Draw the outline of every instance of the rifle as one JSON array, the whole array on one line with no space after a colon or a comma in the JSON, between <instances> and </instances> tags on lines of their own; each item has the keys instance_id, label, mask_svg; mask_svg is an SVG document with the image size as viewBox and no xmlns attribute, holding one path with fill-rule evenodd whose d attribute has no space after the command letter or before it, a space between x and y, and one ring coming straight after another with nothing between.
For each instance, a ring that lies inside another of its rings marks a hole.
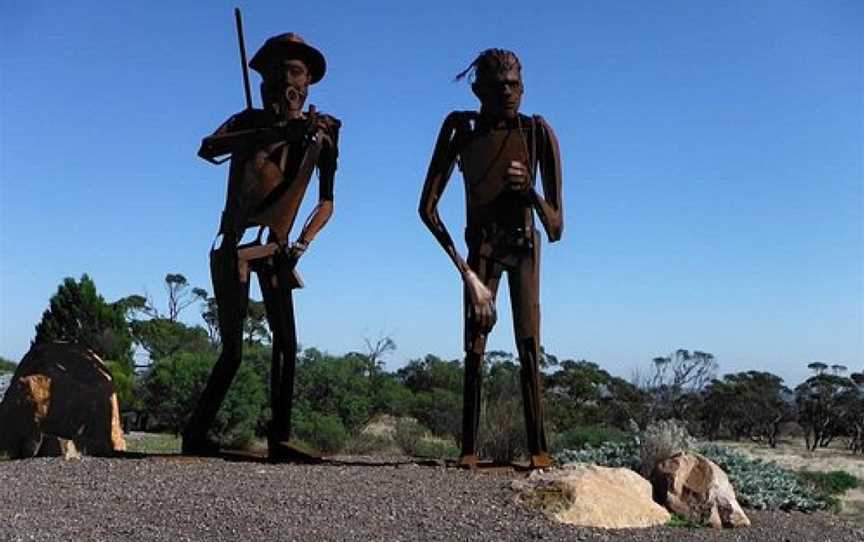
<instances>
[{"instance_id":1,"label":"rifle","mask_svg":"<svg viewBox=\"0 0 864 542\"><path fill-rule=\"evenodd\" d=\"M246 103L246 109L252 109L252 102L246 52L241 13L239 7L235 7L234 11L236 28L238 39L238 44L240 52L241 67L243 78Z\"/></svg>"},{"instance_id":2,"label":"rifle","mask_svg":"<svg viewBox=\"0 0 864 542\"><path fill-rule=\"evenodd\" d=\"M229 140L222 135L215 135L204 138L197 155L202 158L214 164L221 164L230 159L230 153L236 146L237 142L249 137L252 132L258 134L259 130L248 130L247 134L237 134ZM234 12L240 59L244 88L246 107L247 112L253 108L243 28L242 23L242 15L239 7L235 7ZM219 160L218 156L226 156Z\"/></svg>"}]
</instances>

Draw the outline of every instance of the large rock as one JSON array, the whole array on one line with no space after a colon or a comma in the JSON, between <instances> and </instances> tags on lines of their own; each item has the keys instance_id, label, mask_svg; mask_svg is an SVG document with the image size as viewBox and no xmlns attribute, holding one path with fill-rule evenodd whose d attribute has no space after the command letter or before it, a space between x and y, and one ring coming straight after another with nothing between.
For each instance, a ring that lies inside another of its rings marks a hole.
<instances>
[{"instance_id":1,"label":"large rock","mask_svg":"<svg viewBox=\"0 0 864 542\"><path fill-rule=\"evenodd\" d=\"M630 469L579 465L573 465L557 470L533 472L527 479L514 481L513 486L519 500L531 506L539 507L550 516L564 523L591 527L614 528L640 528L666 524L671 517L668 511L653 501L651 483Z\"/></svg>"},{"instance_id":2,"label":"large rock","mask_svg":"<svg viewBox=\"0 0 864 542\"><path fill-rule=\"evenodd\" d=\"M750 526L750 522L737 501L734 490L725 472L713 462L701 455L689 453L680 453L658 463L653 470L651 478L654 489L654 499L673 512L690 520L717 528Z\"/></svg>"},{"instance_id":3,"label":"large rock","mask_svg":"<svg viewBox=\"0 0 864 542\"><path fill-rule=\"evenodd\" d=\"M13 458L32 457L36 455L71 455L69 440L73 443L71 449L94 455L103 455L125 450L125 442L120 424L119 407L112 379L103 361L91 351L83 347L67 343L41 343L33 346L18 366L8 390L0 405L0 453L4 452Z\"/></svg>"}]
</instances>

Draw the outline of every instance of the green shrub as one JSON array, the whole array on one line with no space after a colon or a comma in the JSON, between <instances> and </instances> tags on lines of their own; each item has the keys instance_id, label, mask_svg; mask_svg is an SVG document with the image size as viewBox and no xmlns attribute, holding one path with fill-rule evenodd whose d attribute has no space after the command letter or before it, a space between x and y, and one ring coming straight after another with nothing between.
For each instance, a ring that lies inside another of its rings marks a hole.
<instances>
[{"instance_id":1,"label":"green shrub","mask_svg":"<svg viewBox=\"0 0 864 542\"><path fill-rule=\"evenodd\" d=\"M429 391L421 391L414 394L409 409L409 414L436 435L444 435L459 439L461 435L462 409L462 396L446 389L434 388Z\"/></svg>"},{"instance_id":2,"label":"green shrub","mask_svg":"<svg viewBox=\"0 0 864 542\"><path fill-rule=\"evenodd\" d=\"M388 436L362 432L348 440L343 449L345 453L353 455L367 455L385 453L394 447L394 441Z\"/></svg>"},{"instance_id":3,"label":"green shrub","mask_svg":"<svg viewBox=\"0 0 864 542\"><path fill-rule=\"evenodd\" d=\"M520 381L520 366L511 360L491 364L484 379L483 390L483 403L478 434L477 448L480 456L490 458L499 463L508 463L521 456L527 455L527 437Z\"/></svg>"},{"instance_id":4,"label":"green shrub","mask_svg":"<svg viewBox=\"0 0 864 542\"><path fill-rule=\"evenodd\" d=\"M836 506L836 498L816 488L812 482L805 482L796 474L771 463L750 459L740 454L713 444L705 444L695 450L717 464L729 477L740 503L746 507L760 510L809 511L830 509ZM626 467L637 471L642 463L639 448L635 439L631 441L606 443L595 448L589 446L582 450L565 450L553 456L558 464L583 463L612 467ZM845 475L830 475L830 487L847 487L851 483Z\"/></svg>"},{"instance_id":5,"label":"green shrub","mask_svg":"<svg viewBox=\"0 0 864 542\"><path fill-rule=\"evenodd\" d=\"M508 463L519 457L527 454L527 436L523 412L521 397L518 391L512 395L501 395L489 398L481 414L477 443L477 448L481 457L489 458L498 463Z\"/></svg>"},{"instance_id":6,"label":"green shrub","mask_svg":"<svg viewBox=\"0 0 864 542\"><path fill-rule=\"evenodd\" d=\"M404 453L410 456L417 456L419 451L420 443L427 432L426 428L412 418L399 418L396 422L394 437L396 443Z\"/></svg>"},{"instance_id":7,"label":"green shrub","mask_svg":"<svg viewBox=\"0 0 864 542\"><path fill-rule=\"evenodd\" d=\"M695 443L695 439L691 437L683 423L673 419L652 422L639 436L640 473L644 476L649 476L657 463L666 459L677 453L689 451Z\"/></svg>"},{"instance_id":8,"label":"green shrub","mask_svg":"<svg viewBox=\"0 0 864 542\"><path fill-rule=\"evenodd\" d=\"M563 465L571 463L579 463L592 464L609 467L624 467L638 472L641 463L638 446L635 440L626 440L628 441L607 442L597 447L587 446L581 450L563 450L553 456L557 463Z\"/></svg>"},{"instance_id":9,"label":"green shrub","mask_svg":"<svg viewBox=\"0 0 864 542\"><path fill-rule=\"evenodd\" d=\"M6 373L13 374L17 368L17 364L5 358L0 357L0 374Z\"/></svg>"},{"instance_id":10,"label":"green shrub","mask_svg":"<svg viewBox=\"0 0 864 542\"><path fill-rule=\"evenodd\" d=\"M582 449L586 447L596 448L608 442L621 442L628 439L628 435L624 432L618 429L601 425L580 425L567 430L556 435L554 439L552 445L553 450Z\"/></svg>"},{"instance_id":11,"label":"green shrub","mask_svg":"<svg viewBox=\"0 0 864 542\"><path fill-rule=\"evenodd\" d=\"M140 398L135 394L134 369L127 364L120 362L108 360L105 363L107 369L112 378L117 396L120 410L135 409L140 406Z\"/></svg>"},{"instance_id":12,"label":"green shrub","mask_svg":"<svg viewBox=\"0 0 864 542\"><path fill-rule=\"evenodd\" d=\"M319 412L304 412L298 414L294 424L294 433L298 439L308 444L313 448L325 453L334 453L342 450L350 436L338 416L318 413Z\"/></svg>"},{"instance_id":13,"label":"green shrub","mask_svg":"<svg viewBox=\"0 0 864 542\"><path fill-rule=\"evenodd\" d=\"M804 471L798 473L798 477L811 484L821 493L827 495L841 495L847 491L855 488L859 486L860 482L855 476L847 472L838 470L838 471L823 472L819 471Z\"/></svg>"},{"instance_id":14,"label":"green shrub","mask_svg":"<svg viewBox=\"0 0 864 542\"><path fill-rule=\"evenodd\" d=\"M144 402L148 411L155 420L158 427L177 433L183 429L205 386L216 357L212 353L182 352L156 361L144 381ZM257 420L266 397L265 390L258 377L250 367L241 364L224 401L208 434L210 438L227 447L241 447L254 437Z\"/></svg>"},{"instance_id":15,"label":"green shrub","mask_svg":"<svg viewBox=\"0 0 864 542\"><path fill-rule=\"evenodd\" d=\"M672 514L670 520L666 524L667 526L677 528L682 528L695 529L704 528L705 526L699 523L685 517L681 516L677 514Z\"/></svg>"},{"instance_id":16,"label":"green shrub","mask_svg":"<svg viewBox=\"0 0 864 542\"><path fill-rule=\"evenodd\" d=\"M558 463L588 463L611 467L626 467L636 471L646 477L658 462L676 453L689 450L695 441L687 432L683 425L674 420L665 420L651 423L645 430L640 432L638 427L631 419L631 431L627 433L619 433L616 440L608 440L598 445L585 444L582 450L564 449L554 456Z\"/></svg>"},{"instance_id":17,"label":"green shrub","mask_svg":"<svg viewBox=\"0 0 864 542\"><path fill-rule=\"evenodd\" d=\"M459 448L451 441L433 440L423 439L418 443L415 455L418 457L441 458L457 458L460 452Z\"/></svg>"},{"instance_id":18,"label":"green shrub","mask_svg":"<svg viewBox=\"0 0 864 542\"><path fill-rule=\"evenodd\" d=\"M181 438L175 434L167 433L134 433L125 436L128 452L148 454L180 454L182 445Z\"/></svg>"},{"instance_id":19,"label":"green shrub","mask_svg":"<svg viewBox=\"0 0 864 542\"><path fill-rule=\"evenodd\" d=\"M699 447L697 451L715 463L726 472L736 492L738 499L743 506L760 510L789 510L811 511L831 508L836 501L814 489L810 484L803 482L799 476L773 463L748 458L743 455L713 444L707 444Z\"/></svg>"}]
</instances>

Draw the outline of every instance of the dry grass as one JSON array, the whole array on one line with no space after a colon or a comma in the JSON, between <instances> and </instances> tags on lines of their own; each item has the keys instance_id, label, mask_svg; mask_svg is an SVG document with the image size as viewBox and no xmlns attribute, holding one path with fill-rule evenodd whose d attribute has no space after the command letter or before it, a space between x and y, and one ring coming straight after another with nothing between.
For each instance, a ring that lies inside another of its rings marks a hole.
<instances>
[{"instance_id":1,"label":"dry grass","mask_svg":"<svg viewBox=\"0 0 864 542\"><path fill-rule=\"evenodd\" d=\"M839 470L845 471L857 477L864 484L864 456L852 454L838 443L829 448L809 451L804 448L803 439L780 441L774 450L768 446L750 442L723 441L718 444L741 453L749 457L773 462L785 468L795 471L821 471L825 472ZM849 491L839 497L842 503L841 516L856 523L864 525L864 486Z\"/></svg>"}]
</instances>

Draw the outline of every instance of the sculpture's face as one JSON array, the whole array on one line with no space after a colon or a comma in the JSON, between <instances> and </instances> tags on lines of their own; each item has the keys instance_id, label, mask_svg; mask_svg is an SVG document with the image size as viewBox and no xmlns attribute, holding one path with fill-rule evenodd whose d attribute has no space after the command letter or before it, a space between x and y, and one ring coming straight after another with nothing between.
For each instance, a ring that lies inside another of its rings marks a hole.
<instances>
[{"instance_id":1,"label":"sculpture's face","mask_svg":"<svg viewBox=\"0 0 864 542\"><path fill-rule=\"evenodd\" d=\"M524 90L519 65L511 65L503 70L484 74L476 80L473 86L473 90L481 102L481 108L484 113L497 117L512 118L518 114Z\"/></svg>"},{"instance_id":2,"label":"sculpture's face","mask_svg":"<svg viewBox=\"0 0 864 542\"><path fill-rule=\"evenodd\" d=\"M305 103L311 81L311 76L305 63L297 59L288 59L275 66L271 78L271 84L275 94L271 99L275 101L276 111L289 117L299 116Z\"/></svg>"}]
</instances>

